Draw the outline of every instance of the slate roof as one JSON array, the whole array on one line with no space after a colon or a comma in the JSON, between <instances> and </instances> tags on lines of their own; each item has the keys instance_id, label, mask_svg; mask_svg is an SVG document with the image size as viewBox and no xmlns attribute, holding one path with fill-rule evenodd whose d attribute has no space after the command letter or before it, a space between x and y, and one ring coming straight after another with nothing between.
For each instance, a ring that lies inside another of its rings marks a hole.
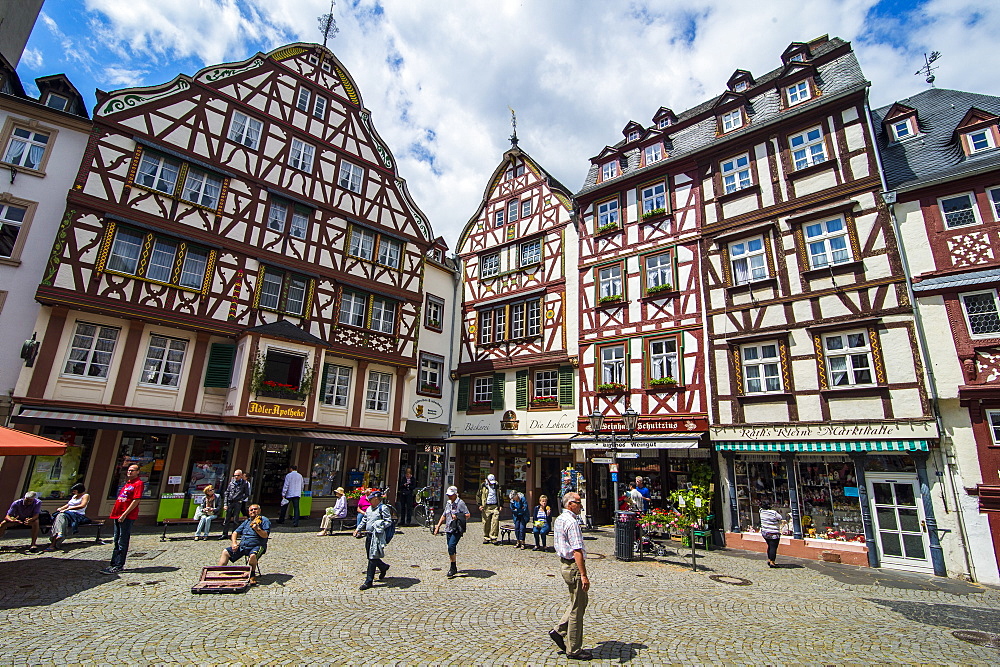
<instances>
[{"instance_id":1,"label":"slate roof","mask_svg":"<svg viewBox=\"0 0 1000 667\"><path fill-rule=\"evenodd\" d=\"M930 291L945 288L958 288L996 282L1000 279L1000 267L985 270L930 278L913 283L913 292Z\"/></svg>"},{"instance_id":2,"label":"slate roof","mask_svg":"<svg viewBox=\"0 0 1000 667\"><path fill-rule=\"evenodd\" d=\"M772 84L795 62L784 65L754 79L755 83L746 93L749 97L748 111L749 121L742 129L718 137L716 114L712 111L722 97L732 93L727 90L719 95L677 115L677 123L661 130L668 137L664 143L668 158L640 169L641 148L637 147L627 150L624 155L627 161L622 170L622 174L614 179L597 184L600 164L592 164L584 183L576 197L642 171L661 169L664 164L687 157L712 145L733 141L770 123L784 122L823 103L831 97L863 89L869 85L853 52L849 51L843 55L825 63L816 66L816 83L821 93L796 107L795 111L781 111L781 91ZM812 57L806 64L819 60L825 55L843 46L846 42L838 38L833 38L810 46ZM675 125L682 125L690 119L705 117L686 127L675 129ZM611 147L617 149L628 143L623 139ZM646 132L657 131L655 127L649 127Z\"/></svg>"},{"instance_id":3,"label":"slate roof","mask_svg":"<svg viewBox=\"0 0 1000 667\"><path fill-rule=\"evenodd\" d=\"M889 190L908 190L937 181L954 179L993 168L1000 168L1000 147L965 156L955 130L972 107L1000 116L1000 97L953 90L932 88L897 103L916 109L920 133L912 138L894 143L882 123L893 104L873 111L873 119L887 184Z\"/></svg>"},{"instance_id":4,"label":"slate roof","mask_svg":"<svg viewBox=\"0 0 1000 667\"><path fill-rule=\"evenodd\" d=\"M255 333L271 337L300 342L312 345L317 345L325 347L329 347L328 343L286 320L278 320L278 321L246 329L244 333Z\"/></svg>"}]
</instances>

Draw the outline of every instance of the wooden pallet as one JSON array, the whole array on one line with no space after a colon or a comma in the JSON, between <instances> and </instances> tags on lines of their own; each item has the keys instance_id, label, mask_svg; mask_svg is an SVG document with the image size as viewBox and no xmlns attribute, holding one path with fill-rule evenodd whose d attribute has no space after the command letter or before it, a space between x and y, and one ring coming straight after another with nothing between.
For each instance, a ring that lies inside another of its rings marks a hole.
<instances>
[{"instance_id":1,"label":"wooden pallet","mask_svg":"<svg viewBox=\"0 0 1000 667\"><path fill-rule=\"evenodd\" d=\"M215 566L203 567L200 581L191 588L192 593L243 593L250 587L251 567L227 565L228 566Z\"/></svg>"}]
</instances>

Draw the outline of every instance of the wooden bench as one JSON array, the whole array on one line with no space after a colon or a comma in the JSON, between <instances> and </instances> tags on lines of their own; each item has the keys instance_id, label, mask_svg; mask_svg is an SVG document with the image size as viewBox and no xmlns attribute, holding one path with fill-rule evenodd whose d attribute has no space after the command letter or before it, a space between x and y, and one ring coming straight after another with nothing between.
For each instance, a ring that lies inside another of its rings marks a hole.
<instances>
[{"instance_id":1,"label":"wooden bench","mask_svg":"<svg viewBox=\"0 0 1000 667\"><path fill-rule=\"evenodd\" d=\"M506 542L514 534L515 528L513 524L507 524L505 525L501 525L499 529L500 533L500 543Z\"/></svg>"},{"instance_id":2,"label":"wooden bench","mask_svg":"<svg viewBox=\"0 0 1000 667\"><path fill-rule=\"evenodd\" d=\"M183 525L192 525L196 526L199 522L199 519L187 518L166 518L159 521L163 526L163 532L160 541L163 542L167 541L167 530L168 526Z\"/></svg>"},{"instance_id":3,"label":"wooden bench","mask_svg":"<svg viewBox=\"0 0 1000 667\"><path fill-rule=\"evenodd\" d=\"M85 523L78 524L75 531L79 532L81 529L93 527L95 530L95 542L98 544L103 544L101 532L105 523L105 519L92 519ZM45 535L51 534L52 523L50 523L41 527L41 533ZM68 536L63 536L63 541L73 536L73 532Z\"/></svg>"}]
</instances>

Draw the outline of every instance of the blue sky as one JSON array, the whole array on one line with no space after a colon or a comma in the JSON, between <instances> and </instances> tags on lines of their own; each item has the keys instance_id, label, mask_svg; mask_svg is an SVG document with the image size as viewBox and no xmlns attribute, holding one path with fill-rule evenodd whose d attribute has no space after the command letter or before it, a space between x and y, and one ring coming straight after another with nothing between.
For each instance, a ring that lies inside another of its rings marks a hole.
<instances>
[{"instance_id":1,"label":"blue sky","mask_svg":"<svg viewBox=\"0 0 1000 667\"><path fill-rule=\"evenodd\" d=\"M928 51L940 51L937 86L999 95L995 74L1000 64L993 38L1000 33L1000 3L962 0L847 0L740 2L734 0L652 1L570 0L338 0L334 11L340 31L328 44L353 75L381 136L387 141L418 205L426 212L436 232L453 244L480 202L487 180L509 144L509 106L518 112L520 145L569 188L580 188L592 155L621 138L621 130L631 118L647 125L661 104L682 111L721 92L737 67L759 74L778 67L780 54L789 43L828 34L851 41L871 86L872 106L885 105L926 88L922 76L914 76ZM94 90L158 84L218 62L235 61L292 41L322 41L316 18L329 10L330 0L47 0L17 71L28 87L35 77L64 72L93 106Z\"/></svg>"}]
</instances>

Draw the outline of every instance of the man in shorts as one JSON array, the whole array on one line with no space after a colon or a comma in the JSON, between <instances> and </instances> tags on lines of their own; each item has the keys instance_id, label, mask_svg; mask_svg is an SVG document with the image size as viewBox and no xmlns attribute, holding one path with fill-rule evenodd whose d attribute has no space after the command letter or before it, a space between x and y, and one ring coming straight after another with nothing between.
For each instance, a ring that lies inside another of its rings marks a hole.
<instances>
[{"instance_id":1,"label":"man in shorts","mask_svg":"<svg viewBox=\"0 0 1000 667\"><path fill-rule=\"evenodd\" d=\"M219 566L224 566L245 556L251 569L250 584L256 584L257 563L266 551L270 527L270 521L261 515L260 505L254 504L248 507L249 518L243 521L237 529L233 531L231 535L232 545L223 550L219 560Z\"/></svg>"}]
</instances>

